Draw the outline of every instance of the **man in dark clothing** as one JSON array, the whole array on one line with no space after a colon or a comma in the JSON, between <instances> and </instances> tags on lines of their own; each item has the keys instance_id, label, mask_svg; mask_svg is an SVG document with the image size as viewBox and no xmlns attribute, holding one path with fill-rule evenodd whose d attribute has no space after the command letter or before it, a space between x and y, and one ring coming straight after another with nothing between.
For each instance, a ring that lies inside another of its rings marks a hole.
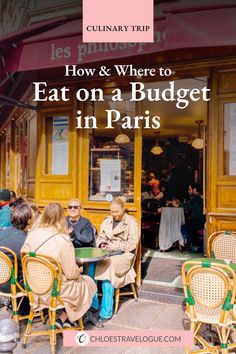
<instances>
[{"instance_id":1,"label":"man in dark clothing","mask_svg":"<svg viewBox=\"0 0 236 354\"><path fill-rule=\"evenodd\" d=\"M199 242L198 243L197 232L204 229L205 218L203 214L203 199L201 196L202 191L201 186L196 183L193 183L189 185L189 187L188 192L190 196L190 198L185 204L181 205L188 214L189 212L189 217L186 221L185 225L181 228L181 231L185 239L186 239L191 243L193 247L197 246Z\"/></svg>"},{"instance_id":2,"label":"man in dark clothing","mask_svg":"<svg viewBox=\"0 0 236 354\"><path fill-rule=\"evenodd\" d=\"M168 200L170 200L175 197L179 199L180 200L184 200L187 196L187 186L188 186L191 179L186 160L182 158L181 157L178 161L169 172L168 174L168 178L166 182L166 196Z\"/></svg>"},{"instance_id":3,"label":"man in dark clothing","mask_svg":"<svg viewBox=\"0 0 236 354\"><path fill-rule=\"evenodd\" d=\"M94 244L94 231L90 221L86 218L81 216L80 212L81 210L81 206L80 201L76 199L72 199L68 204L68 208L67 206L69 216L67 218L68 225L70 234L75 248L84 247L92 247Z\"/></svg>"}]
</instances>

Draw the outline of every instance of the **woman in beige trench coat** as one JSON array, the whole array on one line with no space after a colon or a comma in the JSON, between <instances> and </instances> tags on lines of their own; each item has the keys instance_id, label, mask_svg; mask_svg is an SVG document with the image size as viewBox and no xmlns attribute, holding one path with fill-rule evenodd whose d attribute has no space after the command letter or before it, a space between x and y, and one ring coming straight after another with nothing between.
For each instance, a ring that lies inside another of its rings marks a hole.
<instances>
[{"instance_id":1,"label":"woman in beige trench coat","mask_svg":"<svg viewBox=\"0 0 236 354\"><path fill-rule=\"evenodd\" d=\"M56 324L59 328L66 327L71 327L71 323L81 318L88 310L92 302L93 297L97 290L96 285L92 278L81 274L75 260L75 255L74 248L69 236L66 232L66 221L63 209L58 203L49 203L45 208L40 221L39 227L29 232L25 242L20 252L27 253L30 251L50 256L56 259L62 265L62 283L60 295L64 303L66 312L62 312L61 316L57 319ZM44 308L43 304L48 304L50 294L49 294L38 297L34 296L38 308Z\"/></svg>"},{"instance_id":2,"label":"woman in beige trench coat","mask_svg":"<svg viewBox=\"0 0 236 354\"><path fill-rule=\"evenodd\" d=\"M102 281L102 285L103 295L101 304L101 308L97 324L98 327L103 327L103 323L107 320L112 317L114 300L114 288L120 288L130 283L134 283L136 274L132 266L132 262L139 238L139 231L136 219L125 213L125 205L122 197L118 197L111 203L110 210L111 216L106 218L101 225L100 233L97 239L97 246L107 250L110 252L115 251L120 251L120 255L114 255L97 264L96 266L95 279ZM91 308L98 309L98 299L95 295Z\"/></svg>"}]
</instances>

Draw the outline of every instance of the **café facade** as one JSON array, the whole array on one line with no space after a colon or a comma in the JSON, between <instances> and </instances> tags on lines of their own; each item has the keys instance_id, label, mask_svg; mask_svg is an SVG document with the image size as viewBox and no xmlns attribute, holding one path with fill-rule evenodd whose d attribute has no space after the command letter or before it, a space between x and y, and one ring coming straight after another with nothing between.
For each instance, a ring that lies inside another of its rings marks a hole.
<instances>
[{"instance_id":1,"label":"caf\u00e9 facade","mask_svg":"<svg viewBox=\"0 0 236 354\"><path fill-rule=\"evenodd\" d=\"M0 38L0 47L2 59L0 96L1 104L0 131L0 185L15 191L20 195L34 201L42 208L50 201L57 201L65 207L72 196L80 199L83 206L83 215L89 218L97 228L109 210L109 203L115 195L126 195L128 212L141 222L141 189L145 128L125 130L117 123L113 129L105 129L104 110L117 109L121 114L144 115L145 102L129 102L130 82L140 81L149 87L158 87L170 81L204 78L210 91L204 123L204 146L202 154L202 183L204 187L204 196L207 236L218 230L235 230L236 218L236 39L236 3L228 6L215 5L209 8L202 7L183 9L174 8L163 17L155 16L155 43L82 43L82 34L76 29L81 28L81 18L73 19L61 18L30 26L27 28ZM154 79L150 76L136 77L117 75L113 65L132 65L136 68L162 68L171 70L171 76L161 75ZM33 82L47 82L46 92L54 88L69 87L68 100L36 101ZM96 74L92 77L87 75L65 76L65 65L76 65L77 69L95 68L97 73L102 64L111 69L111 76L107 79ZM75 93L82 88L88 89L101 88L104 94L104 101L78 100ZM83 116L96 116L98 120L98 129L78 129L78 111ZM119 87L124 94L124 102L111 102L111 91Z\"/></svg>"}]
</instances>

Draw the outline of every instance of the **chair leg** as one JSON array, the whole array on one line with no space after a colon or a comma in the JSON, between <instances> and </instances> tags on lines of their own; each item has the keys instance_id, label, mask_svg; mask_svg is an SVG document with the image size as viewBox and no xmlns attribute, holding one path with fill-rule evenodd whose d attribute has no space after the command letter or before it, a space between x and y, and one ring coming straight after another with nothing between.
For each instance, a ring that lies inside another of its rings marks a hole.
<instances>
[{"instance_id":1,"label":"chair leg","mask_svg":"<svg viewBox=\"0 0 236 354\"><path fill-rule=\"evenodd\" d=\"M12 298L11 297L12 303L12 308L13 312L12 317L18 324L19 322L18 309L16 295L16 286L12 284L11 286L11 290Z\"/></svg>"},{"instance_id":2,"label":"chair leg","mask_svg":"<svg viewBox=\"0 0 236 354\"><path fill-rule=\"evenodd\" d=\"M120 294L120 289L115 289L115 308L114 313L116 314L118 311L119 302Z\"/></svg>"},{"instance_id":3,"label":"chair leg","mask_svg":"<svg viewBox=\"0 0 236 354\"><path fill-rule=\"evenodd\" d=\"M51 320L51 312L52 311L48 310L49 324L50 326Z\"/></svg>"},{"instance_id":4,"label":"chair leg","mask_svg":"<svg viewBox=\"0 0 236 354\"><path fill-rule=\"evenodd\" d=\"M30 310L30 311L27 323L25 334L24 333L22 344L23 348L26 348L27 343L29 335L30 335L32 324L34 316L34 313L31 307Z\"/></svg>"},{"instance_id":5,"label":"chair leg","mask_svg":"<svg viewBox=\"0 0 236 354\"><path fill-rule=\"evenodd\" d=\"M56 318L56 311L54 310L55 311L50 311L51 313L50 319L51 317L50 326L50 339L51 353L54 354L56 349L56 324L55 326Z\"/></svg>"},{"instance_id":6,"label":"chair leg","mask_svg":"<svg viewBox=\"0 0 236 354\"><path fill-rule=\"evenodd\" d=\"M228 354L228 348L227 341L228 343L227 329L223 327L222 326L221 333L222 340L221 345L222 346L221 353L224 354Z\"/></svg>"},{"instance_id":7,"label":"chair leg","mask_svg":"<svg viewBox=\"0 0 236 354\"><path fill-rule=\"evenodd\" d=\"M84 330L83 317L78 320L80 330Z\"/></svg>"},{"instance_id":8,"label":"chair leg","mask_svg":"<svg viewBox=\"0 0 236 354\"><path fill-rule=\"evenodd\" d=\"M138 298L135 286L135 284L131 283L130 286L131 284L131 289L132 291L134 296L135 302L138 302Z\"/></svg>"},{"instance_id":9,"label":"chair leg","mask_svg":"<svg viewBox=\"0 0 236 354\"><path fill-rule=\"evenodd\" d=\"M45 318L43 312L44 311L40 311L40 317L43 324L46 324Z\"/></svg>"},{"instance_id":10,"label":"chair leg","mask_svg":"<svg viewBox=\"0 0 236 354\"><path fill-rule=\"evenodd\" d=\"M157 249L159 244L159 233L160 232L156 231L155 236L155 249Z\"/></svg>"},{"instance_id":11,"label":"chair leg","mask_svg":"<svg viewBox=\"0 0 236 354\"><path fill-rule=\"evenodd\" d=\"M190 324L190 330L194 332L194 344L196 344L196 342L197 342L195 337L196 333L196 325L195 323L191 321ZM185 347L185 354L191 354L192 352L192 348L190 347Z\"/></svg>"},{"instance_id":12,"label":"chair leg","mask_svg":"<svg viewBox=\"0 0 236 354\"><path fill-rule=\"evenodd\" d=\"M184 353L187 354L191 354L191 350L188 346L187 348L186 346L185 351Z\"/></svg>"}]
</instances>

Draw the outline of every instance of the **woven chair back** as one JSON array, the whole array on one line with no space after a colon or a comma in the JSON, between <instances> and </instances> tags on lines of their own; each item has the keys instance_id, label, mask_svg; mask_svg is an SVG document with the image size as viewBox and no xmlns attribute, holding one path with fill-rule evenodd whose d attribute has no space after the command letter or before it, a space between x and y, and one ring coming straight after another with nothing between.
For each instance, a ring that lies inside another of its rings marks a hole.
<instances>
[{"instance_id":1,"label":"woven chair back","mask_svg":"<svg viewBox=\"0 0 236 354\"><path fill-rule=\"evenodd\" d=\"M229 233L222 232L217 235L216 236L212 243L212 251L215 258L220 260L229 259L234 263L236 263L236 234L232 233L227 234Z\"/></svg>"},{"instance_id":2,"label":"woven chair back","mask_svg":"<svg viewBox=\"0 0 236 354\"><path fill-rule=\"evenodd\" d=\"M1 285L6 283L10 280L12 271L12 263L10 259L4 252L0 251L0 283Z\"/></svg>"},{"instance_id":3,"label":"woven chair back","mask_svg":"<svg viewBox=\"0 0 236 354\"><path fill-rule=\"evenodd\" d=\"M218 307L223 304L227 296L228 292L228 282L226 276L220 271L210 268L201 268L192 271L189 277L189 281L190 289L196 303L207 307L214 308Z\"/></svg>"},{"instance_id":4,"label":"woven chair back","mask_svg":"<svg viewBox=\"0 0 236 354\"><path fill-rule=\"evenodd\" d=\"M25 279L28 285L34 294L35 295L43 295L53 291L53 287L55 284L55 279L61 279L61 268L57 261L50 257L42 255L33 256L25 255L22 262L23 266L23 271ZM56 285L57 291L60 284L60 280L58 285Z\"/></svg>"}]
</instances>

